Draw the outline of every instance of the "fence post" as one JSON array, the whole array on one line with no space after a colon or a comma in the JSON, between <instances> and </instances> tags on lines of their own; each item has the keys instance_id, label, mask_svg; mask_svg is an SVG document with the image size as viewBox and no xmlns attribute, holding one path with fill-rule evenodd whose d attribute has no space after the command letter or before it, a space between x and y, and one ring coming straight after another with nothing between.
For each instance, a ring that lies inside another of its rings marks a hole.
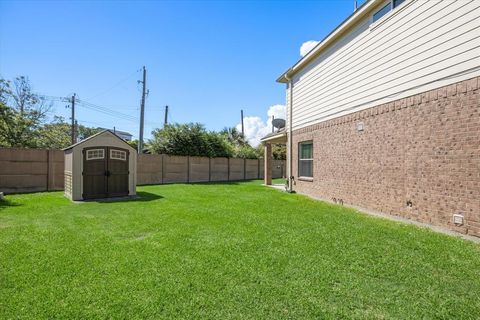
<instances>
[{"instance_id":1,"label":"fence post","mask_svg":"<svg viewBox=\"0 0 480 320\"><path fill-rule=\"evenodd\" d=\"M161 179L161 184L164 184L164 178L165 174L164 165L165 156L163 153L161 156L161 170L162 174Z\"/></svg>"},{"instance_id":2,"label":"fence post","mask_svg":"<svg viewBox=\"0 0 480 320\"><path fill-rule=\"evenodd\" d=\"M50 168L51 164L50 155L50 150L47 149L46 152L46 165L47 169L46 174L46 191L50 191Z\"/></svg>"},{"instance_id":3,"label":"fence post","mask_svg":"<svg viewBox=\"0 0 480 320\"><path fill-rule=\"evenodd\" d=\"M190 157L188 154L187 159L187 183L190 183Z\"/></svg>"},{"instance_id":4,"label":"fence post","mask_svg":"<svg viewBox=\"0 0 480 320\"><path fill-rule=\"evenodd\" d=\"M244 162L243 169L244 170L243 175L243 180L246 180L246 158L244 158L243 161Z\"/></svg>"},{"instance_id":5,"label":"fence post","mask_svg":"<svg viewBox=\"0 0 480 320\"><path fill-rule=\"evenodd\" d=\"M211 162L212 158L209 157L209 166L208 170L209 172L209 176L208 181L211 182Z\"/></svg>"},{"instance_id":6,"label":"fence post","mask_svg":"<svg viewBox=\"0 0 480 320\"><path fill-rule=\"evenodd\" d=\"M227 181L230 181L230 159L228 156L227 161Z\"/></svg>"},{"instance_id":7,"label":"fence post","mask_svg":"<svg viewBox=\"0 0 480 320\"><path fill-rule=\"evenodd\" d=\"M258 158L257 161L257 179L260 179L260 158Z\"/></svg>"}]
</instances>

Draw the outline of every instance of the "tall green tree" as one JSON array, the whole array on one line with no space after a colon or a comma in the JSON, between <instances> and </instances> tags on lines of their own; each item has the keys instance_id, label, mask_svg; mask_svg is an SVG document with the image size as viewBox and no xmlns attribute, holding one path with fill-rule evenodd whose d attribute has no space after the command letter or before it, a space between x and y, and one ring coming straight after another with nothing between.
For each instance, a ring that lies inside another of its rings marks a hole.
<instances>
[{"instance_id":1,"label":"tall green tree","mask_svg":"<svg viewBox=\"0 0 480 320\"><path fill-rule=\"evenodd\" d=\"M12 82L4 79L0 79L0 146L5 147L36 147L37 131L45 119L46 115L50 108L46 101L33 92L28 77L18 77Z\"/></svg>"}]
</instances>

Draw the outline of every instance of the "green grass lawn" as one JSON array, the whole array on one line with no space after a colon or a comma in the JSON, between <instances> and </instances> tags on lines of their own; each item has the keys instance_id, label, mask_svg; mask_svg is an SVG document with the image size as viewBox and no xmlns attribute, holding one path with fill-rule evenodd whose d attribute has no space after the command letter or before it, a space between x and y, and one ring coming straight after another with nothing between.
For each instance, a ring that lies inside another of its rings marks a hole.
<instances>
[{"instance_id":1,"label":"green grass lawn","mask_svg":"<svg viewBox=\"0 0 480 320\"><path fill-rule=\"evenodd\" d=\"M256 181L241 183L147 186L138 188L140 199L133 201L72 203L57 192L7 196L7 202L0 203L0 318L59 318L106 318L127 319L152 318L209 319L332 318L388 319L395 318L479 319L480 311L480 245L411 226L359 214L354 210L328 204L264 187Z\"/></svg>"}]
</instances>

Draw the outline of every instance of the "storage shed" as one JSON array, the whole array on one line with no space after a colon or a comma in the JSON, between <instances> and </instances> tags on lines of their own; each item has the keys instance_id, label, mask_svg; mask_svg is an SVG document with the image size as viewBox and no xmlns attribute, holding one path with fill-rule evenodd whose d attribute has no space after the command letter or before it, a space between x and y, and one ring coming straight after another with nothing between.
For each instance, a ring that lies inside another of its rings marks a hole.
<instances>
[{"instance_id":1,"label":"storage shed","mask_svg":"<svg viewBox=\"0 0 480 320\"><path fill-rule=\"evenodd\" d=\"M81 200L128 196L136 195L136 168L137 154L136 150L112 132L108 130L104 130L65 149L65 169L64 173L65 181L65 196L72 200Z\"/></svg>"}]
</instances>

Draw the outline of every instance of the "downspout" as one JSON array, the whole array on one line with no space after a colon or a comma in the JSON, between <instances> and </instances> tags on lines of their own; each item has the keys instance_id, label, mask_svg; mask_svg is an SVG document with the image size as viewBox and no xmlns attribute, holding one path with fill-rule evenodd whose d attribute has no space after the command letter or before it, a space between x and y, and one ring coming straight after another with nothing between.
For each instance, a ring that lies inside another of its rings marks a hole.
<instances>
[{"instance_id":1,"label":"downspout","mask_svg":"<svg viewBox=\"0 0 480 320\"><path fill-rule=\"evenodd\" d=\"M293 146L292 133L293 103L293 83L291 78L289 78L287 73L285 74L285 78L288 82L289 94L288 109L289 107L289 124L288 137L287 135L288 141L288 155L289 159L288 164L288 192L291 193L293 192L293 179L294 181L293 172L293 167L292 162L293 158L292 154Z\"/></svg>"}]
</instances>

